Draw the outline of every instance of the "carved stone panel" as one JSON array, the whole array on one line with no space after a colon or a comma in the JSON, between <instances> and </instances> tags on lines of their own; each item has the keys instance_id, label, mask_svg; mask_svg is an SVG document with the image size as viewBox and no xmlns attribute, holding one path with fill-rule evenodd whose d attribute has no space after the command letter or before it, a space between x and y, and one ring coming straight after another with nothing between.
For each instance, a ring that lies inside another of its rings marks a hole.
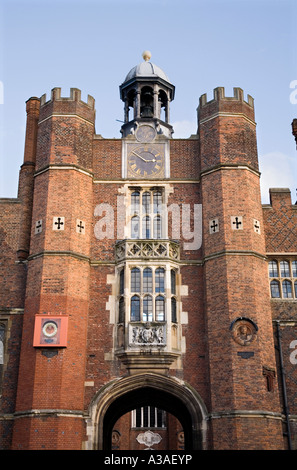
<instances>
[{"instance_id":1,"label":"carved stone panel","mask_svg":"<svg viewBox=\"0 0 297 470\"><path fill-rule=\"evenodd\" d=\"M160 434L148 430L146 432L138 434L136 438L137 442L139 443L147 446L146 450L153 450L152 446L160 443L162 439L162 436L161 438Z\"/></svg>"},{"instance_id":2,"label":"carved stone panel","mask_svg":"<svg viewBox=\"0 0 297 470\"><path fill-rule=\"evenodd\" d=\"M143 346L147 345L152 346L166 346L166 330L164 324L150 323L143 324L139 323L129 323L129 346Z\"/></svg>"}]
</instances>

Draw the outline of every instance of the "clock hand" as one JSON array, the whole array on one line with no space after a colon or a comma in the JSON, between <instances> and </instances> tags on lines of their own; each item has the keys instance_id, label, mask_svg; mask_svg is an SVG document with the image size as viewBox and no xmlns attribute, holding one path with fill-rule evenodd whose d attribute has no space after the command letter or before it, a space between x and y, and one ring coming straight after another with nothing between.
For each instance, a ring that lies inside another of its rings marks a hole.
<instances>
[{"instance_id":1,"label":"clock hand","mask_svg":"<svg viewBox=\"0 0 297 470\"><path fill-rule=\"evenodd\" d=\"M133 153L138 157L144 161L147 162L149 161L145 159L138 154L134 151L131 152Z\"/></svg>"}]
</instances>

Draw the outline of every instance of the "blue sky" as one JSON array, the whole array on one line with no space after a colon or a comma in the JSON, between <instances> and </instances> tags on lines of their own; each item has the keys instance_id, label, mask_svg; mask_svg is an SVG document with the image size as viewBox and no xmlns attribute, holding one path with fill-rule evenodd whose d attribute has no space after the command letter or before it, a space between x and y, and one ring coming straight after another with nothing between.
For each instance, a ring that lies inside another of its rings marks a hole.
<instances>
[{"instance_id":1,"label":"blue sky","mask_svg":"<svg viewBox=\"0 0 297 470\"><path fill-rule=\"evenodd\" d=\"M293 204L296 200L297 176L297 151L291 131L292 118L297 118L297 0L180 0L0 0L0 197L16 197L19 171L23 158L26 116L25 101L32 96L39 97L45 93L49 99L52 87L62 87L62 96L69 96L71 87L81 88L83 101L90 93L96 100L96 133L106 137L120 138L120 128L123 117L123 105L119 95L119 87L129 70L142 60L141 53L148 48L152 54L151 61L163 69L176 88L175 100L171 103L171 122L175 130L174 137L188 137L197 130L196 109L201 95L205 93L211 100L215 86L224 86L226 96L233 96L233 87L240 87L255 99L255 106L263 204L269 202L268 187L287 187L291 188Z\"/></svg>"}]
</instances>

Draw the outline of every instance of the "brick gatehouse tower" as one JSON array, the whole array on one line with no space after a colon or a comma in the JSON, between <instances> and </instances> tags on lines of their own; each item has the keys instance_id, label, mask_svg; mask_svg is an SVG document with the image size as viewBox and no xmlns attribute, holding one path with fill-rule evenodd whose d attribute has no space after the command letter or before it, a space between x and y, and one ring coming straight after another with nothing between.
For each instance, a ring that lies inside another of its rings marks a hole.
<instances>
[{"instance_id":1,"label":"brick gatehouse tower","mask_svg":"<svg viewBox=\"0 0 297 470\"><path fill-rule=\"evenodd\" d=\"M95 132L95 102L90 95L84 103L79 89L71 89L69 97L62 97L60 88L53 88L50 97L32 97L26 102L27 119L24 158L20 171L17 199L0 199L1 283L0 297L0 350L1 448L16 450L62 449L93 450L297 449L297 205L292 204L290 190L282 188L270 189L270 204L261 204L254 107L253 99L235 87L233 97L225 97L224 88L215 88L213 97L200 96L197 133L185 139L175 139L170 120L170 107L176 89L164 72L150 61L150 54L145 52L141 63L130 70L120 87L120 97L124 104L124 118L120 139L106 139ZM293 132L296 138L297 127L294 119Z\"/></svg>"}]
</instances>

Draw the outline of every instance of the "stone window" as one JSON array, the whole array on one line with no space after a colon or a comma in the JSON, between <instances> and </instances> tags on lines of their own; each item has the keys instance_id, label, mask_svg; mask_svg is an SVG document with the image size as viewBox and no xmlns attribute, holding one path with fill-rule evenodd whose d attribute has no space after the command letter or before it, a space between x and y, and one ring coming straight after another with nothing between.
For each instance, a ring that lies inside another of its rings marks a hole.
<instances>
[{"instance_id":1,"label":"stone window","mask_svg":"<svg viewBox=\"0 0 297 470\"><path fill-rule=\"evenodd\" d=\"M281 277L289 277L290 275L290 270L289 263L286 261L280 261L280 267Z\"/></svg>"},{"instance_id":2,"label":"stone window","mask_svg":"<svg viewBox=\"0 0 297 470\"><path fill-rule=\"evenodd\" d=\"M121 297L119 301L119 322L122 323L124 322L125 318L125 306L124 297Z\"/></svg>"},{"instance_id":3,"label":"stone window","mask_svg":"<svg viewBox=\"0 0 297 470\"><path fill-rule=\"evenodd\" d=\"M155 272L155 292L161 293L159 292L164 292L165 271L164 268L157 268Z\"/></svg>"},{"instance_id":4,"label":"stone window","mask_svg":"<svg viewBox=\"0 0 297 470\"><path fill-rule=\"evenodd\" d=\"M120 295L123 295L124 293L124 270L123 268L120 272Z\"/></svg>"},{"instance_id":5,"label":"stone window","mask_svg":"<svg viewBox=\"0 0 297 470\"><path fill-rule=\"evenodd\" d=\"M166 428L166 412L155 407L151 406L143 406L132 410L132 428Z\"/></svg>"},{"instance_id":6,"label":"stone window","mask_svg":"<svg viewBox=\"0 0 297 470\"><path fill-rule=\"evenodd\" d=\"M151 293L153 288L153 283L152 272L151 268L145 268L143 271L143 291Z\"/></svg>"},{"instance_id":7,"label":"stone window","mask_svg":"<svg viewBox=\"0 0 297 470\"><path fill-rule=\"evenodd\" d=\"M163 190L158 188L149 190L145 189L141 189L133 190L131 194L130 209L130 213L131 221L130 226L131 234L131 239L160 239L164 236L163 231L164 229L162 221L163 217Z\"/></svg>"},{"instance_id":8,"label":"stone window","mask_svg":"<svg viewBox=\"0 0 297 470\"><path fill-rule=\"evenodd\" d=\"M141 273L140 269L138 268L133 268L131 271L131 292L135 292L139 293L140 291Z\"/></svg>"},{"instance_id":9,"label":"stone window","mask_svg":"<svg viewBox=\"0 0 297 470\"><path fill-rule=\"evenodd\" d=\"M140 297L136 295L133 295L131 299L131 321L140 321Z\"/></svg>"},{"instance_id":10,"label":"stone window","mask_svg":"<svg viewBox=\"0 0 297 470\"><path fill-rule=\"evenodd\" d=\"M174 323L178 322L177 305L176 271L164 262L164 266L155 265L150 267L146 265L134 266L125 266L125 268L120 268L118 274L119 278L118 291L118 323L135 322L163 322L170 321Z\"/></svg>"},{"instance_id":11,"label":"stone window","mask_svg":"<svg viewBox=\"0 0 297 470\"><path fill-rule=\"evenodd\" d=\"M278 277L278 263L275 261L270 261L269 264L269 276L275 278L273 277Z\"/></svg>"},{"instance_id":12,"label":"stone window","mask_svg":"<svg viewBox=\"0 0 297 470\"><path fill-rule=\"evenodd\" d=\"M175 323L177 322L177 314L176 305L176 301L175 297L172 297L171 300L171 310L172 322Z\"/></svg>"},{"instance_id":13,"label":"stone window","mask_svg":"<svg viewBox=\"0 0 297 470\"><path fill-rule=\"evenodd\" d=\"M290 261L281 259L283 260L273 260L269 261L270 290L272 298L297 299L297 260Z\"/></svg>"},{"instance_id":14,"label":"stone window","mask_svg":"<svg viewBox=\"0 0 297 470\"><path fill-rule=\"evenodd\" d=\"M139 216L136 216L136 215L132 217L131 222L131 238L134 239L140 238L140 231L139 220Z\"/></svg>"},{"instance_id":15,"label":"stone window","mask_svg":"<svg viewBox=\"0 0 297 470\"><path fill-rule=\"evenodd\" d=\"M176 294L176 272L173 268L171 271L171 294L174 295Z\"/></svg>"},{"instance_id":16,"label":"stone window","mask_svg":"<svg viewBox=\"0 0 297 470\"><path fill-rule=\"evenodd\" d=\"M160 321L161 322L165 321L165 300L163 296L157 296L155 302L155 311L156 321Z\"/></svg>"},{"instance_id":17,"label":"stone window","mask_svg":"<svg viewBox=\"0 0 297 470\"><path fill-rule=\"evenodd\" d=\"M270 282L271 296L273 298L279 298L280 296L280 286L279 281L274 280Z\"/></svg>"},{"instance_id":18,"label":"stone window","mask_svg":"<svg viewBox=\"0 0 297 470\"><path fill-rule=\"evenodd\" d=\"M292 283L290 281L286 280L282 282L282 287L283 297L286 298L291 298L293 297L292 288Z\"/></svg>"},{"instance_id":19,"label":"stone window","mask_svg":"<svg viewBox=\"0 0 297 470\"><path fill-rule=\"evenodd\" d=\"M172 268L170 272L171 296L171 319L172 323L176 323L177 321L177 310L176 291L176 271L173 269Z\"/></svg>"},{"instance_id":20,"label":"stone window","mask_svg":"<svg viewBox=\"0 0 297 470\"><path fill-rule=\"evenodd\" d=\"M142 320L146 322L151 322L153 319L153 300L151 295L147 295L143 297L143 313Z\"/></svg>"},{"instance_id":21,"label":"stone window","mask_svg":"<svg viewBox=\"0 0 297 470\"><path fill-rule=\"evenodd\" d=\"M165 292L165 286L164 282L165 276L165 269L160 267L153 270L152 268L146 267L142 269L135 267L131 269L131 280L130 284L131 304L130 321L142 321L146 322L159 321L165 321L165 296L159 294Z\"/></svg>"}]
</instances>

